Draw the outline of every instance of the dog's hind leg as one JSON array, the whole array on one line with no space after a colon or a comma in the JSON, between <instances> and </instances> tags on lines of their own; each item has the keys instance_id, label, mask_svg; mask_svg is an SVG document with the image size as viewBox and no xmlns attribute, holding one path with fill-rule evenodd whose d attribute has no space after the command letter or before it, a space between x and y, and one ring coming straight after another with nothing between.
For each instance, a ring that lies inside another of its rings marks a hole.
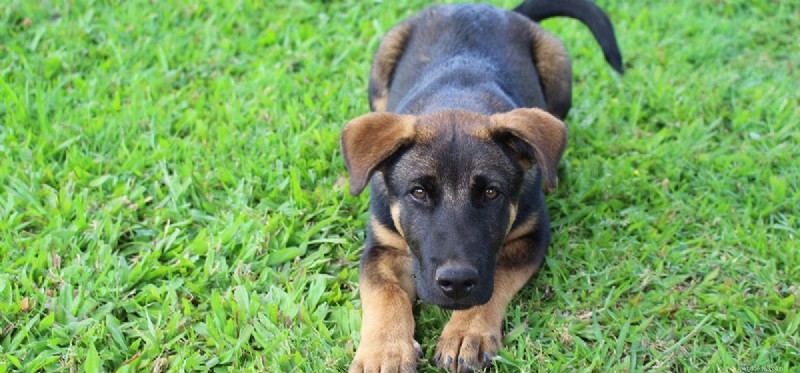
<instances>
[{"instance_id":1,"label":"dog's hind leg","mask_svg":"<svg viewBox=\"0 0 800 373\"><path fill-rule=\"evenodd\" d=\"M386 110L389 90L397 63L404 51L412 23L408 20L399 24L390 30L384 38L375 54L373 64L371 68L368 91L370 107L374 112L382 112Z\"/></svg>"},{"instance_id":2,"label":"dog's hind leg","mask_svg":"<svg viewBox=\"0 0 800 373\"><path fill-rule=\"evenodd\" d=\"M541 82L541 88L545 98L548 112L562 120L566 117L571 107L572 69L567 51L560 41L536 24L532 24L530 28L530 36L533 61Z\"/></svg>"}]
</instances>

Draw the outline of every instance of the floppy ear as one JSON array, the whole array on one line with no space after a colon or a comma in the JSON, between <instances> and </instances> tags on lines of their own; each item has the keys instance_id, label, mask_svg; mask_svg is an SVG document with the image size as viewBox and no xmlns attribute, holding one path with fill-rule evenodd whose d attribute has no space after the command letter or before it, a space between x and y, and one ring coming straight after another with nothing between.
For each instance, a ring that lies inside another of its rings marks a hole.
<instances>
[{"instance_id":1,"label":"floppy ear","mask_svg":"<svg viewBox=\"0 0 800 373\"><path fill-rule=\"evenodd\" d=\"M402 146L412 142L415 135L415 129L416 117L411 115L402 115L385 112L380 113L368 113L350 121L343 130L341 137L341 147L350 178L350 193L357 196L365 187L372 173L381 162L396 151Z\"/></svg>"},{"instance_id":2,"label":"floppy ear","mask_svg":"<svg viewBox=\"0 0 800 373\"><path fill-rule=\"evenodd\" d=\"M490 130L491 136L496 139L509 136L514 140L520 140L525 144L521 147L515 145L513 140L511 144L512 150L520 157L521 163L526 169L532 166L534 160L541 169L545 179L545 188L549 190L555 187L558 181L557 172L557 164L566 147L567 141L567 129L564 123L552 115L542 110L533 108L515 109L510 112L492 115ZM530 150L526 149L524 145L530 146Z\"/></svg>"}]
</instances>

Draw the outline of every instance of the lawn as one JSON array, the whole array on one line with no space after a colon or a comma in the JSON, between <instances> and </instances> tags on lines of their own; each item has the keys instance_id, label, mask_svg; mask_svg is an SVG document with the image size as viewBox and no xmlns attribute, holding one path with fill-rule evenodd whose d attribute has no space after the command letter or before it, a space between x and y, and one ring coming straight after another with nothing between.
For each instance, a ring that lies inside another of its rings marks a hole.
<instances>
[{"instance_id":1,"label":"lawn","mask_svg":"<svg viewBox=\"0 0 800 373\"><path fill-rule=\"evenodd\" d=\"M350 197L338 143L339 131L347 120L367 111L366 86L371 56L385 30L426 5L426 1L182 1L8 1L0 3L0 371L138 372L197 371L335 372L345 370L359 341L360 315L357 266L367 218L367 196ZM623 77L613 73L587 29L572 19L547 20L542 25L563 40L574 61L574 106L567 119L571 141L559 168L560 186L548 196L554 235L546 268L514 299L506 317L504 348L495 362L496 372L577 371L791 371L800 365L800 145L800 3L792 0L712 0L638 1L602 0L616 27L627 70ZM429 358L449 313L419 304L417 338ZM420 362L420 372L433 372L430 363ZM499 0L497 4L510 9L517 1Z\"/></svg>"}]
</instances>

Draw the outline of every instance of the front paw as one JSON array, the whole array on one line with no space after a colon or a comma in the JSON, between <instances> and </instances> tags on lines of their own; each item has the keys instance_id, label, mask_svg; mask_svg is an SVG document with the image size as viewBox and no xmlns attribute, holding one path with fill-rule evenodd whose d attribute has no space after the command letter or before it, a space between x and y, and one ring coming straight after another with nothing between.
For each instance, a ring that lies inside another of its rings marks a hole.
<instances>
[{"instance_id":1,"label":"front paw","mask_svg":"<svg viewBox=\"0 0 800 373\"><path fill-rule=\"evenodd\" d=\"M433 362L441 369L453 372L471 372L483 370L490 366L493 358L497 353L500 347L500 334L484 330L457 329L446 327L437 344Z\"/></svg>"},{"instance_id":2,"label":"front paw","mask_svg":"<svg viewBox=\"0 0 800 373\"><path fill-rule=\"evenodd\" d=\"M353 361L349 369L348 373L416 373L417 359L422 357L422 350L419 344L415 340L411 339L406 341L388 340L381 340L375 341L367 340L363 340L358 348Z\"/></svg>"}]
</instances>

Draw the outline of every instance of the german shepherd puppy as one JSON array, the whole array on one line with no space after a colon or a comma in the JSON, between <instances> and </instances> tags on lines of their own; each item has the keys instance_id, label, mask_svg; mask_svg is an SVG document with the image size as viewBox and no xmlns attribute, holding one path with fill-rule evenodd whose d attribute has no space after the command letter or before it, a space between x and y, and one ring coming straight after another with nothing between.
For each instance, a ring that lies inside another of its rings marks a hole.
<instances>
[{"instance_id":1,"label":"german shepherd puppy","mask_svg":"<svg viewBox=\"0 0 800 373\"><path fill-rule=\"evenodd\" d=\"M536 22L554 16L574 17L589 26L611 66L621 73L623 66L611 23L602 10L587 0L531 0L520 5L512 12L485 5L435 5L396 25L386 35L375 55L369 82L369 102L373 112L349 121L341 135L341 148L350 176L350 193L357 196L367 185L371 185L370 220L360 270L360 290L363 312L361 340L349 372L414 372L422 352L414 337L412 305L416 298L453 311L437 345L432 361L442 369L462 372L486 369L501 346L501 331L505 308L515 294L542 265L550 241L549 220L542 191L557 185L557 165L567 143L567 129L562 121L570 109L572 71L567 53L560 41L543 30Z\"/></svg>"}]
</instances>

